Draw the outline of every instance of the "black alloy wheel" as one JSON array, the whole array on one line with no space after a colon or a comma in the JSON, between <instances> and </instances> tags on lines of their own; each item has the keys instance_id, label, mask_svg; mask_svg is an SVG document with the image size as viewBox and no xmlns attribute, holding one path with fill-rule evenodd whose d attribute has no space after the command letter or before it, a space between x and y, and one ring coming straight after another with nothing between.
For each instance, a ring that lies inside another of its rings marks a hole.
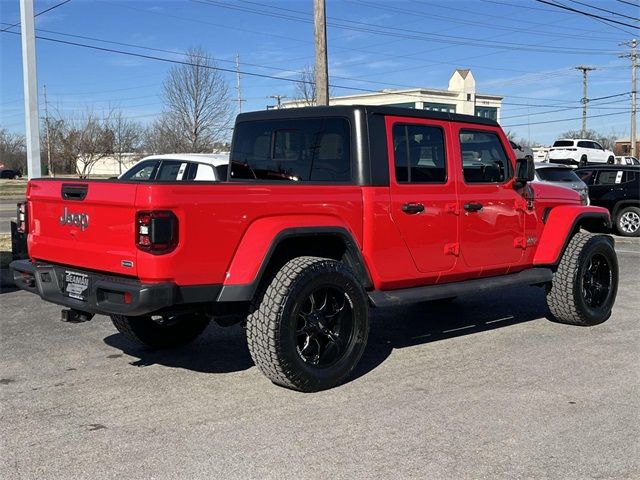
<instances>
[{"instance_id":1,"label":"black alloy wheel","mask_svg":"<svg viewBox=\"0 0 640 480\"><path fill-rule=\"evenodd\" d=\"M297 351L301 358L306 364L316 367L329 367L338 362L346 352L346 347L350 342L354 329L353 309L349 301L347 293L337 285L319 287L312 291L306 299L297 308L295 314L297 319L296 338Z\"/></svg>"},{"instance_id":2,"label":"black alloy wheel","mask_svg":"<svg viewBox=\"0 0 640 480\"><path fill-rule=\"evenodd\" d=\"M583 299L587 306L594 309L602 306L605 302L610 294L612 282L612 271L611 266L605 256L601 254L594 254L588 261L582 277L582 282L581 286Z\"/></svg>"}]
</instances>

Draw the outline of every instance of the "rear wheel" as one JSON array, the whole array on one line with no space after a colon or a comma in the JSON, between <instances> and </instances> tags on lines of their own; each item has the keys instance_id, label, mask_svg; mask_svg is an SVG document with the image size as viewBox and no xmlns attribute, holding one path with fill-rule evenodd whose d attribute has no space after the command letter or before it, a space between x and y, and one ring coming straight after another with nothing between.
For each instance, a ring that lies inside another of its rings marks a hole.
<instances>
[{"instance_id":1,"label":"rear wheel","mask_svg":"<svg viewBox=\"0 0 640 480\"><path fill-rule=\"evenodd\" d=\"M253 312L248 316L246 328L249 350L256 365L272 382L285 387L307 392L330 388L343 382L356 366L365 348L369 326L367 298L361 285L351 270L343 263L329 259L314 257L297 257L286 263L259 292L252 308Z\"/></svg>"},{"instance_id":2,"label":"rear wheel","mask_svg":"<svg viewBox=\"0 0 640 480\"><path fill-rule=\"evenodd\" d=\"M640 208L632 206L628 206L620 209L616 215L616 219L615 222L618 232L623 236L635 237L640 236Z\"/></svg>"},{"instance_id":3,"label":"rear wheel","mask_svg":"<svg viewBox=\"0 0 640 480\"><path fill-rule=\"evenodd\" d=\"M137 316L111 315L111 319L117 330L130 340L156 349L180 346L191 342L203 332L209 324L209 318L200 314L185 315L145 316Z\"/></svg>"},{"instance_id":4,"label":"rear wheel","mask_svg":"<svg viewBox=\"0 0 640 480\"><path fill-rule=\"evenodd\" d=\"M610 317L612 307L616 298L618 282L618 266L616 254L610 239L605 236L579 232L570 241L553 276L552 286L547 296L547 304L554 318L559 322L564 323L585 326L595 325L605 321Z\"/></svg>"},{"instance_id":5,"label":"rear wheel","mask_svg":"<svg viewBox=\"0 0 640 480\"><path fill-rule=\"evenodd\" d=\"M579 167L582 167L587 166L588 162L587 156L585 155L583 155L580 159L579 163Z\"/></svg>"}]
</instances>

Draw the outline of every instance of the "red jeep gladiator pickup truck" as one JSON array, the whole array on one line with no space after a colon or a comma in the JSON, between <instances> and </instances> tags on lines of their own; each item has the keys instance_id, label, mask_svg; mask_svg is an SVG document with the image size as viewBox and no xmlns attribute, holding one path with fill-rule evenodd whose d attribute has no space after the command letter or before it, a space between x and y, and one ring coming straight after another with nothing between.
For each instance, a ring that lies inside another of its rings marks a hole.
<instances>
[{"instance_id":1,"label":"red jeep gladiator pickup truck","mask_svg":"<svg viewBox=\"0 0 640 480\"><path fill-rule=\"evenodd\" d=\"M212 319L224 324L235 318L245 325L251 357L263 373L276 384L303 391L326 389L343 382L358 363L367 342L370 308L450 298L495 287L538 285L546 288L549 311L557 321L580 325L598 325L610 316L618 285L618 264L611 237L592 233L611 223L607 210L583 205L578 194L569 189L531 182L534 172L531 160L516 160L506 136L495 121L471 116L376 106L336 106L253 112L237 116L227 182L183 181L62 180L40 179L29 181L26 205L21 206L20 228L28 233L28 260L14 261L11 266L16 285L64 307L63 318L70 321L88 321L95 313L109 315L121 334L154 348L178 346L197 338Z\"/></svg>"}]
</instances>

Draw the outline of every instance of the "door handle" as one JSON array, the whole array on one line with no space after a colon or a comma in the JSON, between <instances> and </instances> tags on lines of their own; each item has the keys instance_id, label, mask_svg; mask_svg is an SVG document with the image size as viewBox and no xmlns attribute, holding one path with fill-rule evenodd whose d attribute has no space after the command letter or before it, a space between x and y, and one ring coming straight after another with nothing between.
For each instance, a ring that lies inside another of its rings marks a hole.
<instances>
[{"instance_id":1,"label":"door handle","mask_svg":"<svg viewBox=\"0 0 640 480\"><path fill-rule=\"evenodd\" d=\"M402 205L402 210L404 213L411 214L416 214L420 213L424 211L424 205L421 203L406 203Z\"/></svg>"},{"instance_id":2,"label":"door handle","mask_svg":"<svg viewBox=\"0 0 640 480\"><path fill-rule=\"evenodd\" d=\"M468 203L464 205L464 207L465 211L470 212L475 212L479 211L483 208L483 204L479 203Z\"/></svg>"}]
</instances>

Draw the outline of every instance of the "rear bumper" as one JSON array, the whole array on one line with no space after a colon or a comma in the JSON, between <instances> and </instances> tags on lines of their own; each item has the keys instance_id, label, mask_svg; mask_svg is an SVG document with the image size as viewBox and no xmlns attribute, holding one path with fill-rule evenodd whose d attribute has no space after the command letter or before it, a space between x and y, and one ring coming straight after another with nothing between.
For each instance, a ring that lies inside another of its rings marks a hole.
<instances>
[{"instance_id":1,"label":"rear bumper","mask_svg":"<svg viewBox=\"0 0 640 480\"><path fill-rule=\"evenodd\" d=\"M11 274L17 287L38 295L45 300L60 305L85 312L101 314L121 314L131 316L146 315L175 305L211 301L217 297L221 287L217 285L182 287L170 282L150 284L144 284L134 278L104 274L58 265L39 263L33 263L29 260L15 260L10 265ZM66 295L64 289L64 278L67 271L83 274L88 278L89 284L84 294L85 300L80 300Z\"/></svg>"}]
</instances>

